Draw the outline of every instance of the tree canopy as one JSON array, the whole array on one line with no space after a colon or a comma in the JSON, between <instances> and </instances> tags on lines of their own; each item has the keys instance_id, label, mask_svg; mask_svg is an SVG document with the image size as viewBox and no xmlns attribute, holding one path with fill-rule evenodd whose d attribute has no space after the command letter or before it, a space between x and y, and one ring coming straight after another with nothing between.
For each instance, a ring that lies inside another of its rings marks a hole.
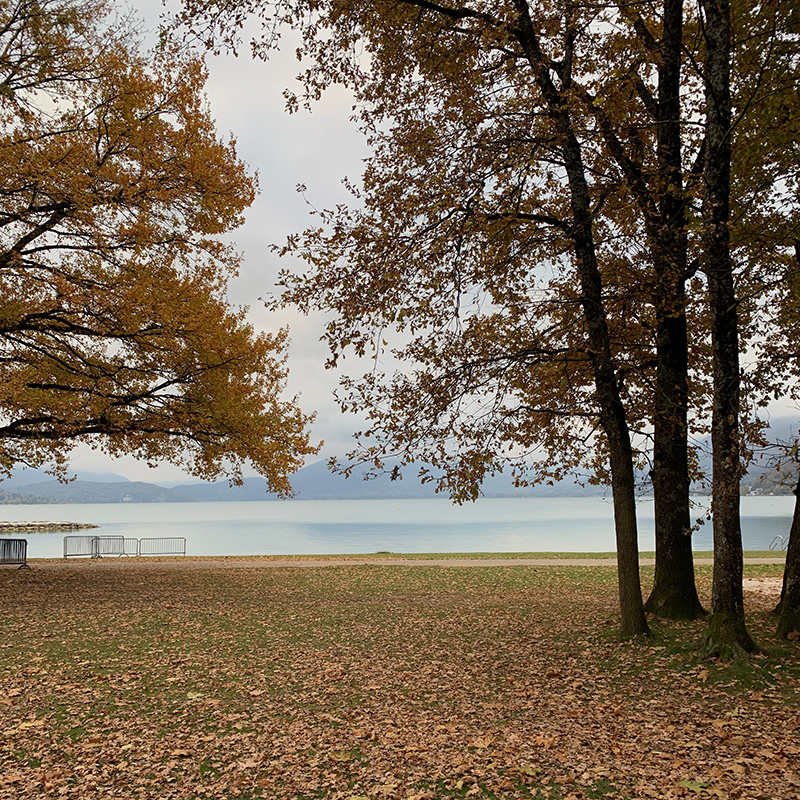
<instances>
[{"instance_id":1,"label":"tree canopy","mask_svg":"<svg viewBox=\"0 0 800 800\"><path fill-rule=\"evenodd\" d=\"M77 442L86 442L113 455L130 454L152 461L169 460L206 479L225 473L237 480L248 461L265 477L273 491L289 492L288 476L311 451L305 417L294 400L283 399L287 332L256 333L247 322L244 309L231 308L226 299L227 282L238 270L240 256L219 237L237 228L256 193L256 182L236 154L235 142L219 139L203 93L206 73L202 60L163 41L152 53L142 49L133 21L116 17L102 0L1 0L0 5L0 453L0 468L6 472L16 463L60 465Z\"/></svg>"},{"instance_id":2,"label":"tree canopy","mask_svg":"<svg viewBox=\"0 0 800 800\"><path fill-rule=\"evenodd\" d=\"M575 470L612 483L616 516L622 593L637 594L633 471L651 466L659 529L664 529L670 558L681 543L681 569L691 577L688 435L712 424L715 434L715 503L719 525L730 529L725 595L741 594L741 544L736 511L742 447L738 347L747 348L758 324L776 324L766 299L788 255L798 223L795 171L798 30L796 13L777 4L663 2L551 3L534 0L453 3L424 0L333 0L323 3L188 0L185 20L207 44L236 44L236 25L252 12L264 19L265 35L252 43L258 55L275 46L282 24L301 30L304 93L287 97L290 110L309 105L333 82L348 85L356 97L355 115L374 150L351 205L322 212L319 225L289 240L284 252L302 256L311 266L305 274L285 273L285 302L337 312L325 331L334 363L349 350L374 356L375 368L344 385L342 407L367 411L371 420L354 453L381 468L387 454L434 464L420 473L459 500L476 496L483 475L510 466L520 480L556 479ZM662 594L687 595L686 615L702 612L691 579ZM382 368L388 353L403 369ZM642 615L628 632L642 632Z\"/></svg>"},{"instance_id":3,"label":"tree canopy","mask_svg":"<svg viewBox=\"0 0 800 800\"><path fill-rule=\"evenodd\" d=\"M532 479L560 479L573 470L607 480L607 450L597 430L599 414L574 246L573 210L559 124L573 130L585 171L613 363L632 427L639 430L636 464L647 471L654 400L657 289L648 234L660 226L658 201L666 188L662 164L655 156L658 44L652 33L641 42L634 28L657 31L662 19L647 4L620 5L474 4L414 2L263 3L256 0L229 4L186 2L189 22L207 43L236 42L236 23L251 13L264 17L268 35L252 44L257 53L266 55L283 23L301 29L304 95L288 95L289 109L308 104L333 81L347 84L356 96L355 114L374 150L351 206L320 213L320 225L289 241L285 251L305 257L314 267L305 276L286 272L287 300L306 308L318 305L338 310L324 333L335 361L349 350L387 359L403 369L385 373L379 368L345 385L343 406L376 411L359 455L372 459L388 451L436 464L440 488L460 499L476 497L483 474L512 465ZM703 138L696 125L683 124L688 156L697 156ZM666 317L688 302L697 316L698 297L664 300ZM569 112L560 124L547 107L557 95ZM527 17L538 52L527 51L522 30Z\"/></svg>"}]
</instances>

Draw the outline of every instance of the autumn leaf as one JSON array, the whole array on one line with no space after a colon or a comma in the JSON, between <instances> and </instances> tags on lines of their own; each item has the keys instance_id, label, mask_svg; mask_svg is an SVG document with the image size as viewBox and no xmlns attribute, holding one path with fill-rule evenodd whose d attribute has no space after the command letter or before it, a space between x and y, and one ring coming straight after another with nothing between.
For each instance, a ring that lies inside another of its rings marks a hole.
<instances>
[{"instance_id":1,"label":"autumn leaf","mask_svg":"<svg viewBox=\"0 0 800 800\"><path fill-rule=\"evenodd\" d=\"M351 761L356 757L352 751L338 750L335 751L330 751L328 755L331 760L337 762L347 762Z\"/></svg>"}]
</instances>

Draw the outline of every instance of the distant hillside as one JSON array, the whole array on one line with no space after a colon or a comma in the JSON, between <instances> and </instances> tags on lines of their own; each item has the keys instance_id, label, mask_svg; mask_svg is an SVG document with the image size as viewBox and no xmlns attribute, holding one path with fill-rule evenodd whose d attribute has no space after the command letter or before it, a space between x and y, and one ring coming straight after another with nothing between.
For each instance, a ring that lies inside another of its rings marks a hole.
<instances>
[{"instance_id":1,"label":"distant hillside","mask_svg":"<svg viewBox=\"0 0 800 800\"><path fill-rule=\"evenodd\" d=\"M798 469L798 464L785 464L780 469L774 468L764 471L757 476L747 488L747 493L754 495L791 495L797 485Z\"/></svg>"},{"instance_id":2,"label":"distant hillside","mask_svg":"<svg viewBox=\"0 0 800 800\"><path fill-rule=\"evenodd\" d=\"M403 479L392 481L387 474L368 480L355 473L349 478L330 472L324 460L303 468L292 476L291 480L297 500L352 499L401 499L438 497L432 484L420 484L415 467L407 468ZM189 484L172 487L174 491L187 499L209 502L218 501L243 501L276 499L274 495L267 494L265 481L260 478L246 478L242 486L230 487L226 482ZM551 486L515 488L509 476L501 475L487 479L482 488L486 497L524 496L594 496L606 494L604 487L585 487L565 482Z\"/></svg>"},{"instance_id":3,"label":"distant hillside","mask_svg":"<svg viewBox=\"0 0 800 800\"><path fill-rule=\"evenodd\" d=\"M775 460L780 451L776 448L770 448L757 455L742 483L742 493L760 495L791 495L797 483L798 468L796 464L785 462L779 467L774 466ZM767 438L774 444L785 446L800 439L800 421L795 417L785 416L771 420Z\"/></svg>"},{"instance_id":4,"label":"distant hillside","mask_svg":"<svg viewBox=\"0 0 800 800\"><path fill-rule=\"evenodd\" d=\"M136 502L142 503L163 502L182 502L186 500L171 490L154 484L139 482L97 482L77 480L66 484L53 480L26 485L16 486L13 493L0 491L0 504L109 503Z\"/></svg>"},{"instance_id":5,"label":"distant hillside","mask_svg":"<svg viewBox=\"0 0 800 800\"><path fill-rule=\"evenodd\" d=\"M0 480L0 491L15 492L22 487L29 488L36 484L50 483L54 481L53 476L40 469L18 468L12 472L11 477ZM103 483L126 483L130 482L128 478L113 472L101 472L75 471L70 473L70 477L75 477L77 481Z\"/></svg>"},{"instance_id":6,"label":"distant hillside","mask_svg":"<svg viewBox=\"0 0 800 800\"><path fill-rule=\"evenodd\" d=\"M0 482L0 504L163 502L229 502L275 500L276 496L268 493L264 478L246 478L241 486L231 486L225 481L210 483L193 482L168 488L151 483L135 482L114 473L77 472L77 479L65 485L40 470L19 469L9 478ZM406 468L403 480L391 481L388 474L366 481L357 473L348 479L329 471L324 460L298 470L291 480L298 500L351 499L403 499L436 497L433 486L420 484L415 467ZM482 490L485 497L565 497L598 496L611 494L608 487L583 486L567 481L550 486L514 488L508 475L498 475L485 481ZM768 454L760 462L753 465L742 483L742 493L769 494L789 494L794 485L794 479L786 480L787 471L779 472L766 466ZM796 417L787 417L772 419L770 438L774 441L787 441L797 434L800 424ZM710 471L710 459L704 457L702 467Z\"/></svg>"},{"instance_id":7,"label":"distant hillside","mask_svg":"<svg viewBox=\"0 0 800 800\"><path fill-rule=\"evenodd\" d=\"M387 475L374 480L365 481L357 477L346 479L329 471L326 462L322 461L302 468L290 478L297 500L403 498L436 496L431 486L421 486L417 480L390 481ZM245 478L242 486L229 486L227 482L187 484L173 487L174 491L189 500L210 502L217 501L243 501L274 500L277 496L267 493L266 483L263 478Z\"/></svg>"}]
</instances>

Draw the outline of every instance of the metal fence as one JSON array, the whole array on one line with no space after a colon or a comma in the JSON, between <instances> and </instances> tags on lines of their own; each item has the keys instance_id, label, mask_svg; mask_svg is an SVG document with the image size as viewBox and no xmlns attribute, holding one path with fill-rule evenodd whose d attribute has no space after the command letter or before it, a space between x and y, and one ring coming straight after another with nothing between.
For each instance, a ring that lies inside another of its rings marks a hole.
<instances>
[{"instance_id":1,"label":"metal fence","mask_svg":"<svg viewBox=\"0 0 800 800\"><path fill-rule=\"evenodd\" d=\"M100 557L108 555L113 555L120 556L125 555L125 538L122 536L94 536L94 550L91 557Z\"/></svg>"},{"instance_id":2,"label":"metal fence","mask_svg":"<svg viewBox=\"0 0 800 800\"><path fill-rule=\"evenodd\" d=\"M97 558L110 555L123 556L166 555L186 555L186 539L182 537L169 537L137 539L120 536L101 536L73 535L64 537L63 548L63 557L84 557Z\"/></svg>"},{"instance_id":3,"label":"metal fence","mask_svg":"<svg viewBox=\"0 0 800 800\"><path fill-rule=\"evenodd\" d=\"M781 551L786 550L788 546L789 536L784 537L777 534L769 546L769 550L772 551L778 550Z\"/></svg>"},{"instance_id":4,"label":"metal fence","mask_svg":"<svg viewBox=\"0 0 800 800\"><path fill-rule=\"evenodd\" d=\"M97 558L107 555L115 555L120 556L126 554L126 539L122 536L105 536L73 535L64 537L63 546L63 555L65 559L72 556Z\"/></svg>"},{"instance_id":5,"label":"metal fence","mask_svg":"<svg viewBox=\"0 0 800 800\"><path fill-rule=\"evenodd\" d=\"M65 536L63 542L63 556L65 559L71 556L84 557L94 557L94 552L93 541L98 537L85 535L73 535L69 536Z\"/></svg>"},{"instance_id":6,"label":"metal fence","mask_svg":"<svg viewBox=\"0 0 800 800\"><path fill-rule=\"evenodd\" d=\"M0 538L0 564L14 564L29 568L27 562L27 539L10 539Z\"/></svg>"},{"instance_id":7,"label":"metal fence","mask_svg":"<svg viewBox=\"0 0 800 800\"><path fill-rule=\"evenodd\" d=\"M142 556L147 555L186 555L186 539L183 537L164 537L162 538L144 538L139 540L138 555Z\"/></svg>"}]
</instances>

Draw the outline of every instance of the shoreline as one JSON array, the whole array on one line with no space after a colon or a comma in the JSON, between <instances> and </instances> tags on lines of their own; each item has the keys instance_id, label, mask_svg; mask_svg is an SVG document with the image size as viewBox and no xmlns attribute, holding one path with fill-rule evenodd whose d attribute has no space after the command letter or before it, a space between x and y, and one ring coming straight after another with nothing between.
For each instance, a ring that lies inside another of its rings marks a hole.
<instances>
[{"instance_id":1,"label":"shoreline","mask_svg":"<svg viewBox=\"0 0 800 800\"><path fill-rule=\"evenodd\" d=\"M29 559L29 565L45 568L66 568L71 565L80 568L110 567L115 569L134 568L157 569L237 569L316 568L350 566L397 566L420 567L435 566L461 568L469 567L524 566L616 566L616 559L608 557L591 558L579 553L574 557L556 557L504 558L499 554L495 557L466 558L459 556L453 558L439 557L430 558L376 557L337 555L326 557L297 557L257 556L132 557L118 556L95 558L71 558ZM753 556L744 558L745 565L780 565L786 562L783 558ZM713 565L713 557L701 557L694 560L695 564ZM651 557L642 557L639 566L653 566L656 560Z\"/></svg>"}]
</instances>

